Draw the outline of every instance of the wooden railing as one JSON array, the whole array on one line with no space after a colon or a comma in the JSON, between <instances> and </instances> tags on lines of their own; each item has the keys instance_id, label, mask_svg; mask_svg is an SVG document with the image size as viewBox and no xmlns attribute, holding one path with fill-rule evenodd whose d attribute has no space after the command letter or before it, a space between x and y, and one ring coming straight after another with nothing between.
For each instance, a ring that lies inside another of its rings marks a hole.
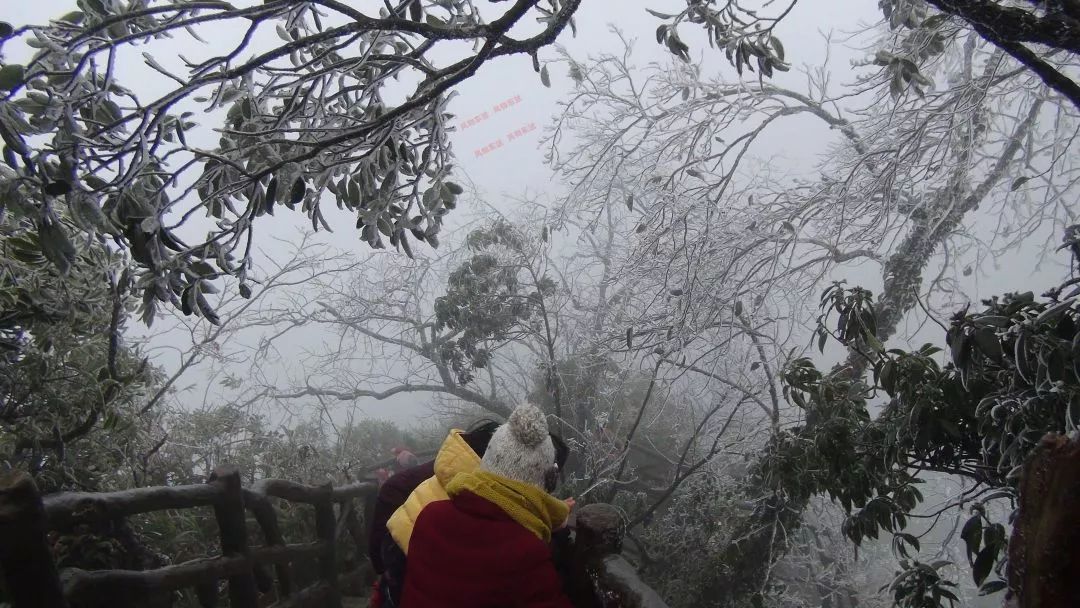
<instances>
[{"instance_id":1,"label":"wooden railing","mask_svg":"<svg viewBox=\"0 0 1080 608\"><path fill-rule=\"evenodd\" d=\"M231 467L218 468L205 485L143 488L109 493L63 493L42 497L29 475L17 474L0 479L0 568L8 601L16 608L67 608L72 605L149 606L148 597L193 588L203 608L217 606L219 582L225 580L231 608L342 608L338 558L339 539L350 538L360 555L366 554L367 530L378 486L372 482L360 482L338 487L304 485L282 480L263 480L243 488L239 471ZM148 570L87 570L56 567L47 538L49 531L67 530L79 524L118 521L141 513L212 506L220 540L221 555ZM595 504L582 507L575 517L574 541L562 559L569 560L569 586L574 604L580 608L668 608L659 596L640 581L634 568L620 556L625 523L617 510L609 505ZM316 535L310 542L286 544L271 498L314 506ZM317 565L317 580L299 589L291 566L298 562ZM247 517L249 513L261 532L262 544L253 545L248 536Z\"/></svg>"},{"instance_id":2,"label":"wooden railing","mask_svg":"<svg viewBox=\"0 0 1080 608\"><path fill-rule=\"evenodd\" d=\"M136 604L150 594L195 587L201 605L210 608L216 605L218 582L225 579L231 608L261 608L269 597L274 608L312 607L341 608L337 551L339 537L349 536L362 554L366 547L366 532L356 511L358 499L367 515L373 507L377 485L364 481L343 486L309 486L281 480L264 480L243 488L239 471L231 466L216 470L206 485L144 488L110 493L66 493L41 497L29 475L16 474L0 480L0 565L8 598L15 608L66 608L69 604L109 605ZM47 540L48 531L68 528L74 524L111 521L143 513L212 506L219 531L221 555L145 571L56 569ZM314 507L316 536L311 542L286 544L271 497ZM292 574L292 563L309 560L318 563L318 578L314 583L298 589ZM246 520L249 511L262 533L263 544L254 547L249 541Z\"/></svg>"},{"instance_id":3,"label":"wooden railing","mask_svg":"<svg viewBox=\"0 0 1080 608\"><path fill-rule=\"evenodd\" d=\"M592 504L583 507L576 513L574 524L574 542L569 554L571 576L569 582L571 599L577 608L668 608L663 599L640 579L634 567L621 556L622 544L625 533L625 520L616 508L607 504Z\"/></svg>"}]
</instances>

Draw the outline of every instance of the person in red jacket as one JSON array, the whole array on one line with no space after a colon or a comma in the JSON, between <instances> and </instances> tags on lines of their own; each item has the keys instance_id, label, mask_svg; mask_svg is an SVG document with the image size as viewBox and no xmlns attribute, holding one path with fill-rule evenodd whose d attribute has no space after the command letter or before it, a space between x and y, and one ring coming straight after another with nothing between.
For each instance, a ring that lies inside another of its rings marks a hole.
<instances>
[{"instance_id":1,"label":"person in red jacket","mask_svg":"<svg viewBox=\"0 0 1080 608\"><path fill-rule=\"evenodd\" d=\"M387 523L393 513L401 507L409 496L421 483L435 475L435 461L431 460L396 474L381 482L370 527L368 553L377 577L374 586L371 608L396 608L401 596L406 566L406 555L390 536L387 529ZM459 435L480 460L483 456L492 435L501 424L489 419L481 419ZM552 434L551 439L555 448L557 465L561 472L569 457L569 447L556 435ZM553 539L553 547L557 553L568 550L569 530L560 530Z\"/></svg>"},{"instance_id":2,"label":"person in red jacket","mask_svg":"<svg viewBox=\"0 0 1080 608\"><path fill-rule=\"evenodd\" d=\"M571 505L549 494L557 479L556 454L543 413L529 404L514 410L507 423L494 432L477 471L457 474L445 487L450 499L431 503L420 512L412 531L401 608L572 608L552 559L550 544L552 532L566 525Z\"/></svg>"}]
</instances>

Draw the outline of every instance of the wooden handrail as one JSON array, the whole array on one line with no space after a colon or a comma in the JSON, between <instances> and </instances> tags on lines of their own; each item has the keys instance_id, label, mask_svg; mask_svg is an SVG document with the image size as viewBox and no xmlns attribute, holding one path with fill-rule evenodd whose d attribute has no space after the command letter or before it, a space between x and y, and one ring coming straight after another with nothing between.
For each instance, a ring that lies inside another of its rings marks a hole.
<instances>
[{"instance_id":1,"label":"wooden handrail","mask_svg":"<svg viewBox=\"0 0 1080 608\"><path fill-rule=\"evenodd\" d=\"M344 537L356 544L360 554L366 554L367 533L378 485L365 481L339 486L313 486L270 478L242 488L240 472L231 466L217 469L206 484L150 488L97 494L67 493L41 498L29 476L21 474L0 481L0 565L13 608L66 608L68 598L99 605L140 605L148 596L194 587L203 607L217 606L218 581L228 580L229 604L236 608L254 608L264 604L276 578L277 592L273 608L341 608L337 541ZM48 530L65 530L76 523L120 520L136 513L213 506L223 554L145 571L115 569L94 571L69 568L57 573L46 538ZM625 524L619 512L609 505L596 504L583 507L576 513L575 540L568 554L574 574L574 604L582 608L668 608L662 599L639 579L632 565L619 555ZM308 543L286 544L272 499L314 506L316 539ZM303 589L297 589L291 566L300 562L317 564L318 579ZM261 532L263 544L253 547L247 533L246 513L251 513Z\"/></svg>"},{"instance_id":2,"label":"wooden handrail","mask_svg":"<svg viewBox=\"0 0 1080 608\"><path fill-rule=\"evenodd\" d=\"M277 479L264 479L256 482L251 486L250 490L267 496L286 500L292 502L314 505L324 500L324 488L317 486L312 486L290 481ZM374 496L378 489L377 484L370 482L354 482L344 486L332 488L330 498L332 502L342 502L356 498Z\"/></svg>"},{"instance_id":3,"label":"wooden handrail","mask_svg":"<svg viewBox=\"0 0 1080 608\"><path fill-rule=\"evenodd\" d=\"M221 500L222 494L218 487L210 485L186 485L182 486L142 488L105 493L70 492L44 496L43 501L49 527L53 529L60 529L81 521L102 521L155 511L212 506Z\"/></svg>"},{"instance_id":4,"label":"wooden handrail","mask_svg":"<svg viewBox=\"0 0 1080 608\"><path fill-rule=\"evenodd\" d=\"M110 520L155 511L213 506L223 498L219 488L206 484L193 485L152 487L102 493L78 492L66 492L43 497L44 507L50 529L60 529L77 522ZM253 493L306 504L315 504L319 499L320 488L284 480L271 479L257 481L253 486L244 489L245 495L249 496ZM378 489L377 483L364 481L333 488L332 499L335 503L374 495Z\"/></svg>"},{"instance_id":5,"label":"wooden handrail","mask_svg":"<svg viewBox=\"0 0 1080 608\"><path fill-rule=\"evenodd\" d=\"M64 596L94 599L145 593L149 590L172 590L192 587L209 579L225 579L250 571L255 564L276 564L294 561L315 559L325 552L325 542L313 542L270 547L252 548L248 557L226 556L194 559L183 563L145 571L119 569L90 571L73 568L65 569L62 577Z\"/></svg>"},{"instance_id":6,"label":"wooden handrail","mask_svg":"<svg viewBox=\"0 0 1080 608\"><path fill-rule=\"evenodd\" d=\"M370 514L378 487L376 483L360 481L333 488L329 483L315 487L283 480L264 480L243 488L239 471L232 466L216 469L206 484L147 488L105 493L72 492L41 497L28 474L16 474L0 480L0 569L5 577L6 591L15 608L66 608L66 598L110 604L125 600L136 606L150 594L194 587L203 607L217 604L217 581L228 580L229 604L237 608L255 608L260 605L260 594L272 591L275 577L277 583L276 606L317 606L321 608L340 608L340 599L336 543L342 530L365 553L366 535L356 513ZM135 514L213 506L223 554L145 571L119 569L92 571L70 568L57 572L46 537L49 530L66 531L76 524L120 521ZM286 545L272 498L314 506L317 538L314 542ZM290 564L301 562L318 562L319 581L297 591ZM263 546L250 546L245 514L251 513L262 534ZM359 498L364 504L360 510L353 502Z\"/></svg>"},{"instance_id":7,"label":"wooden handrail","mask_svg":"<svg viewBox=\"0 0 1080 608\"><path fill-rule=\"evenodd\" d=\"M330 593L330 586L323 582L319 582L291 596L273 604L269 608L324 608L326 599Z\"/></svg>"},{"instance_id":8,"label":"wooden handrail","mask_svg":"<svg viewBox=\"0 0 1080 608\"><path fill-rule=\"evenodd\" d=\"M364 481L360 482L355 482L342 486L334 487L332 491L332 501L339 502L376 495L378 491L378 484L373 482Z\"/></svg>"}]
</instances>

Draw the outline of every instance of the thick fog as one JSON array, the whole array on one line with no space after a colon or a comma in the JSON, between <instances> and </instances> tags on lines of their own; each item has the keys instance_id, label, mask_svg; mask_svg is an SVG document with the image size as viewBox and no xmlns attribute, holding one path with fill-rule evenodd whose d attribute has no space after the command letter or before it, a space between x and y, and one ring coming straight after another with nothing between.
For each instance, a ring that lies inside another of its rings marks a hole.
<instances>
[{"instance_id":1,"label":"thick fog","mask_svg":"<svg viewBox=\"0 0 1080 608\"><path fill-rule=\"evenodd\" d=\"M140 440L161 443L141 461L143 481L176 482L175 470L152 476L152 455L206 474L216 459L244 458L262 476L370 476L395 442L423 452L437 446L448 427L505 414L525 400L542 407L571 445L576 463L563 489L582 499L615 503L634 524L631 560L671 606L693 606L723 576L738 576L729 547L770 504L760 484L785 479L781 494L799 505L783 559L765 555L768 606L791 606L828 585L820 606L890 605L905 549L924 563L949 560L941 573L958 583L959 605L999 606L1001 594L979 599L961 530L980 498L1004 486L1009 491L986 502L986 523L1007 526L1014 490L1006 448L982 443L996 473L964 475L968 464L931 466L961 435L882 475L868 494L901 505L904 486L919 486L925 498L871 534L850 527L867 504L826 483L800 489L791 468L832 442L895 441L916 425L919 400L886 384L900 372L885 362L929 343L942 349L924 357L940 367L958 359L946 336L954 313L982 311L984 299L1028 290L1038 297L1073 275L1073 259L1057 246L1075 219L1077 106L957 17L928 26L890 26L875 0L758 4L761 15L785 12L771 33L786 69L743 71L700 25L679 25L688 56L680 60L656 29L686 7L676 0L583 1L566 31L533 58L523 53L492 58L449 92L450 182L461 187L437 233L410 239L411 249L370 247L357 216L327 189L320 196L324 224L282 206L253 223L251 276L222 276L209 300L222 323L160 303L151 325L140 320L142 293L127 301L123 340L159 374L133 398ZM114 77L146 100L184 85L162 74L228 53L247 35L239 18L187 32L117 48ZM184 96L169 112L191 112L185 152L216 150L230 112ZM0 18L16 26L43 25L76 8L74 0L43 0L0 8ZM791 371L803 363L816 374L852 365L874 388L857 397L800 375ZM224 225L201 211L173 208L161 219L192 243ZM262 27L243 51L244 58L277 48L289 34ZM1033 47L1068 80L1080 74L1074 53ZM24 36L2 47L4 63L27 63L41 49ZM441 68L475 52L470 42L440 45L428 58ZM419 81L415 73L384 85L388 107L408 99ZM875 328L853 338L842 325L866 309ZM939 13L921 0L881 3L925 17ZM853 426L809 437L817 415ZM320 453L318 466L303 467L291 450L301 444ZM531 15L510 32L523 39L544 29ZM841 301L861 294L835 287L873 292L877 309ZM343 4L374 14L383 3L354 0ZM502 13L506 2L479 7L485 18ZM921 548L910 548L901 528L921 538ZM929 420L949 418L936 404ZM43 147L46 133L26 138Z\"/></svg>"}]
</instances>

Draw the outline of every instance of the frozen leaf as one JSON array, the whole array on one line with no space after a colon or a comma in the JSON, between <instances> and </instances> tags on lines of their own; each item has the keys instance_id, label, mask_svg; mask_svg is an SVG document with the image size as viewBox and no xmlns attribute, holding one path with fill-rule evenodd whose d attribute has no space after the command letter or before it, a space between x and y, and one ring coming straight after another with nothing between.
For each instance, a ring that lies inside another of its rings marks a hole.
<instances>
[{"instance_id":1,"label":"frozen leaf","mask_svg":"<svg viewBox=\"0 0 1080 608\"><path fill-rule=\"evenodd\" d=\"M76 258L76 251L60 222L51 215L46 215L39 224L39 239L42 251L46 258L56 266L61 274L66 275L69 271Z\"/></svg>"},{"instance_id":2,"label":"frozen leaf","mask_svg":"<svg viewBox=\"0 0 1080 608\"><path fill-rule=\"evenodd\" d=\"M24 78L24 66L17 64L8 64L0 69L0 90L5 90L10 91L23 84Z\"/></svg>"},{"instance_id":3,"label":"frozen leaf","mask_svg":"<svg viewBox=\"0 0 1080 608\"><path fill-rule=\"evenodd\" d=\"M289 203L290 207L294 206L303 200L306 193L306 184L302 178L297 178L293 184L289 199Z\"/></svg>"},{"instance_id":4,"label":"frozen leaf","mask_svg":"<svg viewBox=\"0 0 1080 608\"><path fill-rule=\"evenodd\" d=\"M997 552L996 547L984 547L977 555L972 568L972 573L973 579L976 585L981 585L989 575L993 567Z\"/></svg>"},{"instance_id":5,"label":"frozen leaf","mask_svg":"<svg viewBox=\"0 0 1080 608\"><path fill-rule=\"evenodd\" d=\"M1007 587L1007 583L1002 580L988 581L979 588L979 595L981 596L990 595L1005 590Z\"/></svg>"}]
</instances>

